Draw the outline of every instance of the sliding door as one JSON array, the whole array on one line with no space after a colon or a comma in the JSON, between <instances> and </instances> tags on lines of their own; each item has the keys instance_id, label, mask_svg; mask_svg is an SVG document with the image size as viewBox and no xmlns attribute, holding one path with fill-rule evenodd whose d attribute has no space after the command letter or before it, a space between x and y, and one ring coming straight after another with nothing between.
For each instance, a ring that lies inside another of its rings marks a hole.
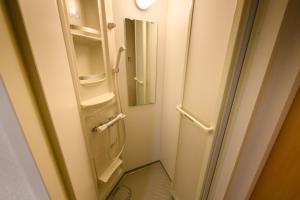
<instances>
[{"instance_id":1,"label":"sliding door","mask_svg":"<svg viewBox=\"0 0 300 200\"><path fill-rule=\"evenodd\" d=\"M192 200L199 199L208 164L210 153L211 153L213 140L216 133L215 128L220 115L221 103L223 99L228 71L228 66L225 67L225 60L233 23L237 1L235 0L224 1L212 0L195 0L194 5L189 50L188 54L182 103L176 108L182 115L181 119L175 175L173 187L175 195L181 200L186 199Z\"/></svg>"}]
</instances>

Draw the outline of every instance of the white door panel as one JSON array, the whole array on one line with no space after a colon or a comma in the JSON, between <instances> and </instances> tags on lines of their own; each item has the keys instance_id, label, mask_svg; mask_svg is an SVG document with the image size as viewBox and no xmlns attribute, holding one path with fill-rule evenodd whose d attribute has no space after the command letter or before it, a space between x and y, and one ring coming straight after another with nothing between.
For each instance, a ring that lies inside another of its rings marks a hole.
<instances>
[{"instance_id":1,"label":"white door panel","mask_svg":"<svg viewBox=\"0 0 300 200\"><path fill-rule=\"evenodd\" d=\"M234 0L225 1L211 0L195 0L194 5L190 43L186 69L183 97L182 105L182 109L202 123L209 127L215 127L220 113L221 102L225 88L223 84L228 74L228 68L224 67L226 54L231 32L237 2ZM182 117L181 121L174 183L174 190L180 200L188 199L190 200L199 199L208 164L210 154L214 137L215 131L210 133L206 132L200 127L189 121L186 117Z\"/></svg>"}]
</instances>

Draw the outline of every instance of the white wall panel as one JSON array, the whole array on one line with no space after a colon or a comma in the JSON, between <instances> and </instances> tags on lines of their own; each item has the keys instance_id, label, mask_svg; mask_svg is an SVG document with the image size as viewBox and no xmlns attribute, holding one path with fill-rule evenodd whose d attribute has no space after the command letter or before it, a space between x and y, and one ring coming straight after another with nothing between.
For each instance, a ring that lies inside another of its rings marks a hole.
<instances>
[{"instance_id":1,"label":"white wall panel","mask_svg":"<svg viewBox=\"0 0 300 200\"><path fill-rule=\"evenodd\" d=\"M236 0L231 0L226 2L202 0L196 0L194 8L191 36L188 59L188 63L185 81L183 107L201 121L208 125L215 125L219 110L218 99L220 93L219 88L223 88L220 84L223 76L228 74L222 71L228 70L224 67L227 50L236 6Z\"/></svg>"},{"instance_id":2,"label":"white wall panel","mask_svg":"<svg viewBox=\"0 0 300 200\"><path fill-rule=\"evenodd\" d=\"M160 159L172 180L174 176L177 148L179 128L179 120L180 118L175 108L179 104L181 103L183 76L184 70L188 36L188 29L190 12L192 7L192 0L169 0L166 30L166 45L164 70L163 98L162 111L161 128Z\"/></svg>"},{"instance_id":3,"label":"white wall panel","mask_svg":"<svg viewBox=\"0 0 300 200\"><path fill-rule=\"evenodd\" d=\"M13 158L18 160L18 167L21 167L23 160L26 164L27 168L22 171L27 174L30 180L35 179L31 185L33 187L32 191L40 189L40 177L34 178L36 175L36 167L29 163L32 156L41 176L50 198L63 200L68 198L61 175L54 156L51 145L48 140L48 135L45 129L35 98L33 94L31 85L28 79L23 61L11 27L11 22L7 15L7 11L4 5L4 1L0 1L0 27L1 25L0 44L1 51L0 58L0 75L9 97L9 103L1 89L0 117L3 130L0 131L1 134L7 134L7 137L3 136L1 147L4 152L11 155L10 153L15 155L20 153L19 157ZM7 155L1 158L0 166L1 168L0 172L7 176L11 175L15 177L20 175L20 179L16 180L18 186L22 186L22 179L20 174L15 171L15 175L10 174L13 169L16 162ZM16 186L11 184L12 182L1 176L0 181L4 181L4 185L0 190L5 188L10 191L17 188L9 188ZM30 157L28 151L24 145L24 137L30 150ZM43 199L43 195L37 195L39 199ZM12 169L3 169L4 165ZM9 199L1 195L0 199ZM6 159L10 160L13 163L9 164ZM17 195L18 191L13 191L14 195ZM11 111L10 102L13 108ZM5 147L4 145L9 145L9 147ZM20 135L24 135L23 139ZM6 140L10 140L8 144ZM17 123L15 119L17 117ZM23 196L25 197L25 191Z\"/></svg>"},{"instance_id":4,"label":"white wall panel","mask_svg":"<svg viewBox=\"0 0 300 200\"><path fill-rule=\"evenodd\" d=\"M126 169L131 169L139 166L159 159L160 147L160 133L161 119L162 97L164 66L165 51L165 34L166 18L168 2L167 0L160 0L155 2L148 10L144 11L137 8L134 0L127 1L121 0L112 0L114 19L117 25L115 31L116 46L117 48L125 43L124 22L125 18L144 20L155 22L158 24L158 41L157 64L156 103L154 104L131 107L128 106L125 58L123 55L120 63L120 71L119 75L120 79L120 87L122 103L124 110L124 112L128 115L125 121L127 137L126 146L124 157Z\"/></svg>"},{"instance_id":5,"label":"white wall panel","mask_svg":"<svg viewBox=\"0 0 300 200\"><path fill-rule=\"evenodd\" d=\"M49 112L60 148L74 192L76 199L88 199L93 200L97 199L96 187L93 180L92 168L89 161L86 145L80 120L79 112L74 89L66 50L65 42L63 36L61 23L59 15L57 1L55 0L44 1L34 0L19 0L18 2L23 19L30 46L35 64L37 72Z\"/></svg>"}]
</instances>

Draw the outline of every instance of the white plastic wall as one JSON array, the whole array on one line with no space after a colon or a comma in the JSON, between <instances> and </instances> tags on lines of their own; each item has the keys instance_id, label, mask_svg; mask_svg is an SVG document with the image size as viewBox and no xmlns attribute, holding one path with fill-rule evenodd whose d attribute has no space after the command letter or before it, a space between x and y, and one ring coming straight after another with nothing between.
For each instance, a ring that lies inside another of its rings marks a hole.
<instances>
[{"instance_id":1,"label":"white plastic wall","mask_svg":"<svg viewBox=\"0 0 300 200\"><path fill-rule=\"evenodd\" d=\"M160 0L155 2L148 10L144 11L140 10L136 5L134 0L129 1L119 0L112 0L114 19L117 25L115 30L116 46L117 48L125 43L124 34L124 19L127 18L151 21L158 23L158 39L157 64L156 103L154 104L131 107L128 106L126 73L125 58L123 55L120 64L120 85L122 104L127 117L125 121L127 137L125 155L124 154L125 165L127 170L158 160L159 160L161 115L163 80L165 51L165 30L168 5L168 0Z\"/></svg>"},{"instance_id":2,"label":"white plastic wall","mask_svg":"<svg viewBox=\"0 0 300 200\"><path fill-rule=\"evenodd\" d=\"M39 177L36 177L35 166L32 166L30 160L32 156L42 178L51 199L59 199L63 200L68 198L65 189L60 173L55 160L51 146L48 140L48 136L46 131L28 79L26 72L12 29L10 20L7 15L7 11L4 5L4 1L0 1L0 25L2 31L0 35L1 50L0 59L0 75L10 100L9 102L5 100L5 95L1 89L0 117L3 130L0 131L1 134L9 134L2 139L1 150L7 153L17 154L21 153L20 157L14 158L18 160L17 166L13 165L17 163L13 160L9 165L6 159L11 160L8 154L5 156L1 153L0 165L1 169L0 182L4 181L3 185L0 190L6 188L7 192L16 189L11 187L21 186L21 180L17 179L17 184L13 185L8 179L3 177L11 173L12 167L21 167L23 163L28 167L22 171L35 180L32 184L33 190L37 190L41 189L38 182ZM24 147L24 137L30 149L30 157L28 154L28 150ZM10 199L1 195L0 199ZM13 194L17 195L18 191L12 191ZM39 199L45 199L41 196L37 195ZM10 102L13 107L13 112L10 107ZM4 169L6 165L11 169ZM4 140L10 140L8 144ZM15 171L15 175L21 175ZM17 118L17 124L14 118ZM7 148L3 145L9 145ZM25 199L25 190L23 196ZM20 134L20 127L22 131ZM38 184L35 186L34 182ZM12 148L10 152L9 148ZM22 138L21 135L25 136Z\"/></svg>"},{"instance_id":3,"label":"white plastic wall","mask_svg":"<svg viewBox=\"0 0 300 200\"><path fill-rule=\"evenodd\" d=\"M90 165L85 141L80 120L79 112L72 80L63 33L56 0L43 1L35 0L19 0L18 2L23 19L25 27L39 79L45 96L52 121L61 150L74 192L76 199L86 199L93 200L97 199L96 188L93 179L92 168Z\"/></svg>"},{"instance_id":4,"label":"white plastic wall","mask_svg":"<svg viewBox=\"0 0 300 200\"><path fill-rule=\"evenodd\" d=\"M181 0L168 0L168 12L166 30L166 47L164 69L163 102L162 106L161 133L160 140L161 138L160 151L160 159L172 180L174 175L179 129L179 120L180 118L175 108L179 104L181 103L181 97L186 53L188 38L189 17L192 6L192 0L183 1Z\"/></svg>"}]
</instances>

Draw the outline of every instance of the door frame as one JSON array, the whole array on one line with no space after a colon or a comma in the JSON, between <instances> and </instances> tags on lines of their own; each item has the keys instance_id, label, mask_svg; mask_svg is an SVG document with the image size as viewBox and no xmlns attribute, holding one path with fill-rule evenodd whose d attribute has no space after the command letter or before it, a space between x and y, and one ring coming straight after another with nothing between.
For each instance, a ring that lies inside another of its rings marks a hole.
<instances>
[{"instance_id":1,"label":"door frame","mask_svg":"<svg viewBox=\"0 0 300 200\"><path fill-rule=\"evenodd\" d=\"M239 195L239 199L248 199L267 158L279 131L281 125L288 111L300 83L299 74L295 68L293 73L289 70L272 70L271 67L275 46L278 39L279 33L287 8L288 0L273 1L269 0L261 0L256 19L241 77L230 120L226 130L225 137L209 194L208 199L225 199L227 194L235 192ZM260 114L257 110L262 109L262 105L268 106L271 96L276 94L283 98L271 102L274 113L270 119L257 120ZM264 130L264 137L259 137L259 143L256 137L249 137L254 131L258 127ZM288 79L278 82L275 77L281 77L289 73ZM280 90L271 90L282 83ZM236 173L242 172L243 176L236 177ZM248 152L244 149L248 145Z\"/></svg>"},{"instance_id":2,"label":"door frame","mask_svg":"<svg viewBox=\"0 0 300 200\"><path fill-rule=\"evenodd\" d=\"M230 38L230 42L229 44L225 61L225 65L230 67L229 74L225 84L224 98L222 101L222 108L220 116L218 120L217 130L213 145L212 151L210 156L210 160L206 174L206 175L200 198L204 200L208 198L214 175L222 147L223 141L225 136L226 130L227 125L229 121L231 112L233 108L233 104L237 91L240 80L244 62L246 55L248 46L250 42L251 34L253 29L259 2L259 0L241 0L236 2L237 4Z\"/></svg>"},{"instance_id":3,"label":"door frame","mask_svg":"<svg viewBox=\"0 0 300 200\"><path fill-rule=\"evenodd\" d=\"M33 192L37 194L43 190L39 182L41 177L44 186L47 191L49 198L56 199L66 200L71 197L65 184L64 178L57 163L57 160L49 138L48 129L46 128L42 114L32 87L32 83L28 74L27 69L31 66L26 64L16 34L11 16L10 10L5 1L0 1L0 25L2 28L2 32L0 35L1 50L0 69L0 80L2 83L8 99L4 98L2 104L6 109L0 111L6 115L4 125L4 130L11 134L14 140L10 145L17 146L22 149L15 149L15 153L19 154L22 151L31 155L18 155L23 158L18 160L19 164L23 171L28 177L29 184L33 186ZM27 157L30 161L32 156L34 163L28 162ZM22 148L23 146L26 151Z\"/></svg>"}]
</instances>

